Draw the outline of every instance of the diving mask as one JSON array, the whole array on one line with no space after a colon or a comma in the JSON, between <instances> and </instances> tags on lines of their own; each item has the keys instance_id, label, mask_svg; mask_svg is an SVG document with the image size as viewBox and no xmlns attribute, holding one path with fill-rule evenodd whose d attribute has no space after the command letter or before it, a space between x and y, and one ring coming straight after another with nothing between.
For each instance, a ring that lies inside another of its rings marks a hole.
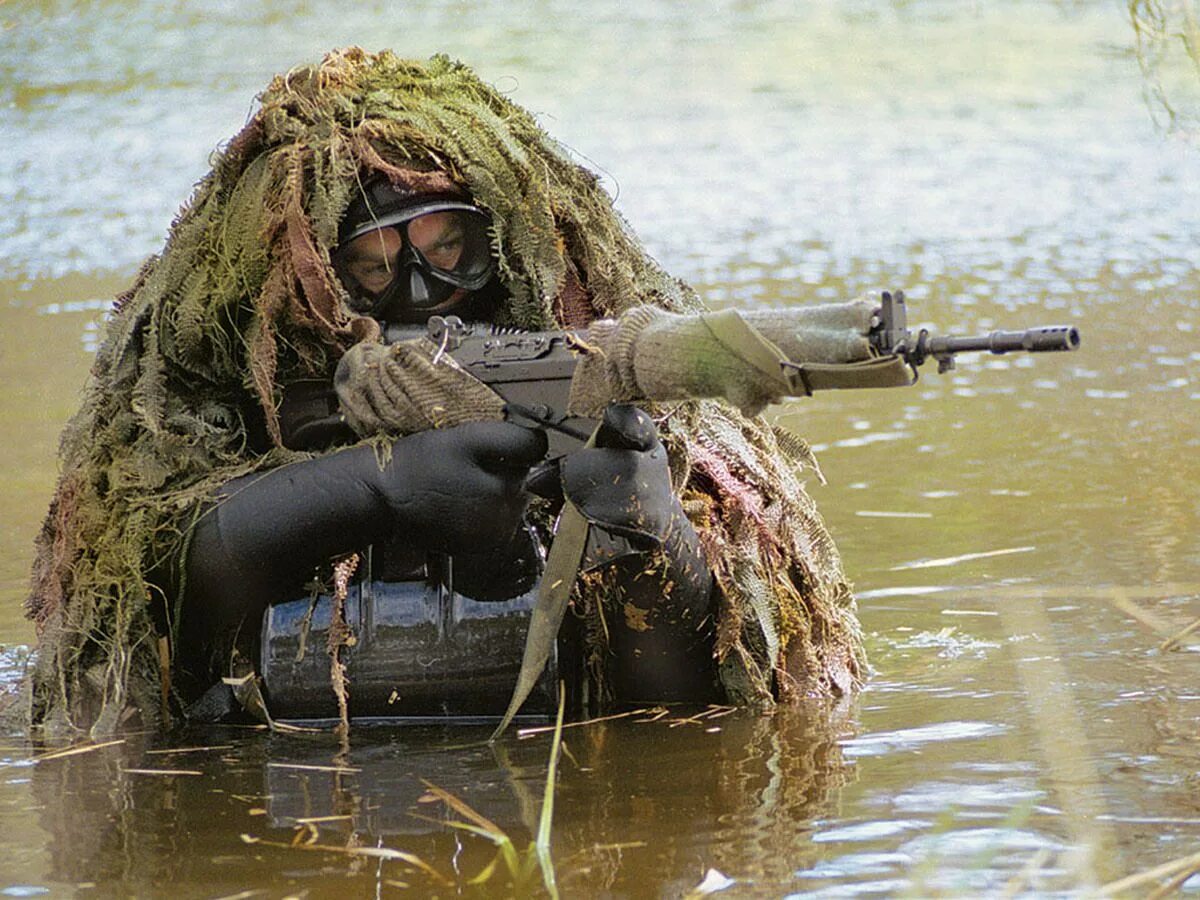
<instances>
[{"instance_id":1,"label":"diving mask","mask_svg":"<svg viewBox=\"0 0 1200 900\"><path fill-rule=\"evenodd\" d=\"M480 209L466 202L450 199L423 199L399 209L374 208L364 203L358 221L343 221L343 236L334 255L335 266L350 294L354 311L386 322L423 322L431 315L454 307L468 293L483 288L495 272L488 231L490 220Z\"/></svg>"}]
</instances>

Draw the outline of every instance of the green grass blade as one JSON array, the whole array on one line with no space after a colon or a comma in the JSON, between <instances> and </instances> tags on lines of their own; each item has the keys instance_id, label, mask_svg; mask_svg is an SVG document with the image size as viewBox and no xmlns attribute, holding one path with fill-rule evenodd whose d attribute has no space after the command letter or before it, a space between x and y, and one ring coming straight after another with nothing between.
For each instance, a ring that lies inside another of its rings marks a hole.
<instances>
[{"instance_id":1,"label":"green grass blade","mask_svg":"<svg viewBox=\"0 0 1200 900\"><path fill-rule=\"evenodd\" d=\"M539 864L541 868L546 888L552 898L558 898L554 868L550 853L550 846L557 768L561 745L565 702L565 687L560 681L559 690L559 703L553 740L549 762L537 837L535 844Z\"/></svg>"}]
</instances>

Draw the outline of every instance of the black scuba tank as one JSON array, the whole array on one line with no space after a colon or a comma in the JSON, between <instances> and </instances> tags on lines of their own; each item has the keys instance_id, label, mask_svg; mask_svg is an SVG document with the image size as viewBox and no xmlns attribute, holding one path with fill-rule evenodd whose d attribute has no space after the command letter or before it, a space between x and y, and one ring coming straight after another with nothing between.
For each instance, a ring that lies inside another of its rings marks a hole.
<instances>
[{"instance_id":1,"label":"black scuba tank","mask_svg":"<svg viewBox=\"0 0 1200 900\"><path fill-rule=\"evenodd\" d=\"M394 721L435 718L464 720L498 718L505 710L518 676L536 589L503 601L476 601L452 590L436 572L421 580L386 581L367 578L351 585L345 603L345 618L355 638L354 643L339 650L349 684L349 710L352 718ZM326 648L333 606L332 596L324 594L272 605L264 615L260 665L268 707L275 718L284 721L337 720L338 709L330 672L331 660ZM523 708L523 715L548 716L555 710L556 662L554 658Z\"/></svg>"}]
</instances>

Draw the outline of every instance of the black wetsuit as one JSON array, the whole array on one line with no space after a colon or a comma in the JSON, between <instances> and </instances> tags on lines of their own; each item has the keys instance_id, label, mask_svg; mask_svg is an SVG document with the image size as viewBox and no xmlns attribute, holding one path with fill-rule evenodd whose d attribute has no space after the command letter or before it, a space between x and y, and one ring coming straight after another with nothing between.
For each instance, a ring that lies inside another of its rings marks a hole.
<instances>
[{"instance_id":1,"label":"black wetsuit","mask_svg":"<svg viewBox=\"0 0 1200 900\"><path fill-rule=\"evenodd\" d=\"M412 435L395 441L390 462L381 469L373 447L355 446L230 482L197 524L184 567L179 663L198 688L229 672L229 654L235 645L253 666L273 669L278 692L288 694L287 715L299 718L327 715L331 695L324 646L311 646L291 660L308 596L321 596L322 589L309 587L317 570L334 559L357 551L361 560L347 604L347 619L376 641L374 661L368 641L347 651L358 667L350 666L352 709L365 715L496 714L502 713L523 641L523 624L514 630L512 613L527 617L540 574L542 551L532 530L520 524L528 498L521 487L527 470L545 453L544 435L508 423L487 422ZM602 567L619 590L604 612L609 644L609 686L616 702L716 699L711 612L712 578L695 534L673 495L664 494L660 548L636 552L626 543L614 553L612 541L596 540L584 566ZM310 615L314 635L328 619L328 591ZM266 635L285 636L262 651L263 613L276 604ZM561 659L560 670L581 678L582 659ZM562 644L568 655L582 654L583 641Z\"/></svg>"}]
</instances>

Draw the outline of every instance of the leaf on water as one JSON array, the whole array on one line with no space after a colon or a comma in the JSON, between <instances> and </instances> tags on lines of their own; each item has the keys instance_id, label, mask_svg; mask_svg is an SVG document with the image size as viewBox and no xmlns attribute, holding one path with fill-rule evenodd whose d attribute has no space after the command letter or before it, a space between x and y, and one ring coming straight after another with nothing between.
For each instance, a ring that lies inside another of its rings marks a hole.
<instances>
[{"instance_id":1,"label":"leaf on water","mask_svg":"<svg viewBox=\"0 0 1200 900\"><path fill-rule=\"evenodd\" d=\"M724 890L734 885L737 882L714 868L709 868L700 884L692 892L692 896L703 896Z\"/></svg>"}]
</instances>

